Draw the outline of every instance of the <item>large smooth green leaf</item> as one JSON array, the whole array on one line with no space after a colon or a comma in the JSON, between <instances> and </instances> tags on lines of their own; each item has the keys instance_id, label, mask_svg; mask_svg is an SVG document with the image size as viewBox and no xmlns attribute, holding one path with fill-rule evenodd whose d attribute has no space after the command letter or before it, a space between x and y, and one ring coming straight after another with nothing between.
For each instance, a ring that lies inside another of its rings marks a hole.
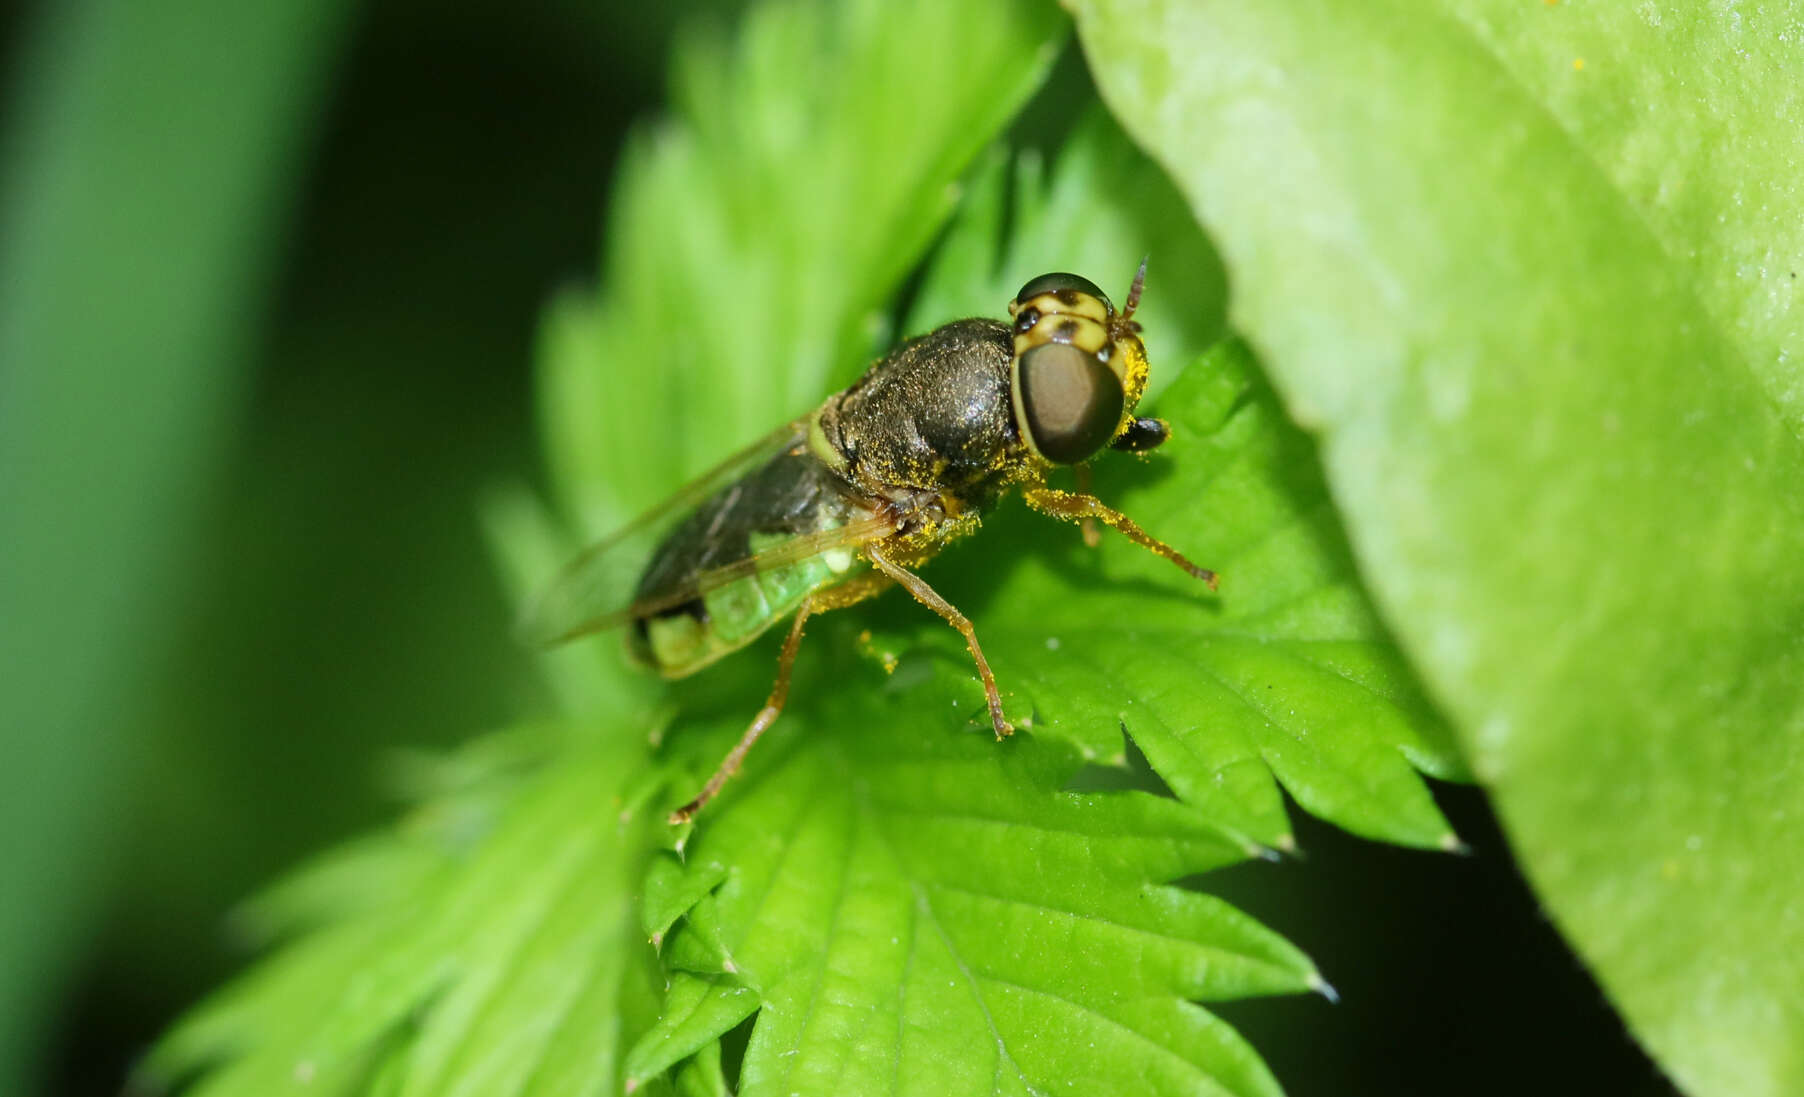
<instances>
[{"instance_id":1,"label":"large smooth green leaf","mask_svg":"<svg viewBox=\"0 0 1804 1097\"><path fill-rule=\"evenodd\" d=\"M1798 270L1797 9L1373 2L1266 5L1089 0L1078 5L1080 34L1106 99L1140 142L1166 166L1224 253L1235 290L1230 309L1300 419L1318 432L1330 481L1367 578L1404 644L1457 724L1532 880L1638 1035L1693 1093L1778 1094L1804 1091L1804 643L1804 454L1798 440Z\"/></svg>"}]
</instances>

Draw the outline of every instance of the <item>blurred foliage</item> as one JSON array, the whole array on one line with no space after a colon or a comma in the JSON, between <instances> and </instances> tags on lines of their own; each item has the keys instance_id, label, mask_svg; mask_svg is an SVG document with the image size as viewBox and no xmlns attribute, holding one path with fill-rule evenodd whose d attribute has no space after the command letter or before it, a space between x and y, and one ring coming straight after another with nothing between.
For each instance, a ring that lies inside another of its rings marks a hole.
<instances>
[{"instance_id":1,"label":"blurred foliage","mask_svg":"<svg viewBox=\"0 0 1804 1097\"><path fill-rule=\"evenodd\" d=\"M109 839L122 823L123 780L137 758L140 693L192 580L181 560L195 546L207 483L223 446L270 263L272 230L295 182L297 155L344 12L342 4L284 0L253 10L221 0L165 4L94 2L45 13L39 50L20 84L0 201L0 572L0 723L7 746L0 783L0 858L10 879L0 895L0 1091L23 1091L48 1021L40 1005L90 924Z\"/></svg>"},{"instance_id":2,"label":"blurred foliage","mask_svg":"<svg viewBox=\"0 0 1804 1097\"><path fill-rule=\"evenodd\" d=\"M329 4L252 8L186 3L44 5L31 21L8 22L19 61L5 144L9 225L6 242L0 447L5 455L5 721L8 813L3 952L30 958L0 989L33 1064L56 1059L69 1087L107 1094L170 1012L228 971L242 945L222 932L221 911L305 851L389 815L397 792L385 749L443 744L540 701L515 646L471 510L480 485L530 465L525 380L537 310L558 284L591 276L597 224L615 136L656 98L674 8L619 18L582 3L445 7L408 1L367 5L353 19ZM26 298L21 273L28 244L39 265ZM94 684L81 689L46 673L54 663ZM69 394L54 416L27 393ZM72 445L60 474L37 455ZM14 719L35 696L49 722ZM84 975L78 998L66 991L71 957ZM103 599L109 624L74 612ZM51 523L21 493L42 488ZM61 574L85 584L71 602ZM16 555L35 544L54 557Z\"/></svg>"}]
</instances>

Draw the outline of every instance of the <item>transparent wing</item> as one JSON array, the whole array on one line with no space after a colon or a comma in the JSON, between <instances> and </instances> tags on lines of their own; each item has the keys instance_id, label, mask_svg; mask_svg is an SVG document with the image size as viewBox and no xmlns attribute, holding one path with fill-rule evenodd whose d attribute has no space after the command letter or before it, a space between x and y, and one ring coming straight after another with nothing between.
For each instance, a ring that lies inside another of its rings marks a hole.
<instances>
[{"instance_id":1,"label":"transparent wing","mask_svg":"<svg viewBox=\"0 0 1804 1097\"><path fill-rule=\"evenodd\" d=\"M590 620L622 615L631 602L643 567L653 550L683 517L754 468L775 456L805 445L806 421L796 420L744 447L624 526L591 545L565 566L524 610L515 628L522 641L543 645L608 626L580 627Z\"/></svg>"},{"instance_id":2,"label":"transparent wing","mask_svg":"<svg viewBox=\"0 0 1804 1097\"><path fill-rule=\"evenodd\" d=\"M806 420L794 422L734 455L632 523L588 548L557 576L523 616L519 634L531 644L553 645L679 606L725 584L768 569L796 563L833 549L854 546L895 532L896 518L855 508L833 485L838 482L806 450ZM824 512L836 518L822 529ZM749 548L756 533L759 551Z\"/></svg>"}]
</instances>

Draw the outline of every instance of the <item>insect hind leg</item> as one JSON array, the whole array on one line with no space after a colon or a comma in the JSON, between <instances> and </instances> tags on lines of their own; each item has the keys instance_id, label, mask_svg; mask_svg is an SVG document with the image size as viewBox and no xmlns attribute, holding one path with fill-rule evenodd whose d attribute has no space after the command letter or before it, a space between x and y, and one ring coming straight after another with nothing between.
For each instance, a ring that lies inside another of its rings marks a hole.
<instances>
[{"instance_id":1,"label":"insect hind leg","mask_svg":"<svg viewBox=\"0 0 1804 1097\"><path fill-rule=\"evenodd\" d=\"M690 821L737 772L754 744L779 716L786 702L795 660L807 621L812 615L853 604L886 589L891 582L886 576L871 574L858 577L840 586L812 593L800 605L779 656L777 675L767 700L740 739L724 758L698 795L669 815L669 822L674 825Z\"/></svg>"}]
</instances>

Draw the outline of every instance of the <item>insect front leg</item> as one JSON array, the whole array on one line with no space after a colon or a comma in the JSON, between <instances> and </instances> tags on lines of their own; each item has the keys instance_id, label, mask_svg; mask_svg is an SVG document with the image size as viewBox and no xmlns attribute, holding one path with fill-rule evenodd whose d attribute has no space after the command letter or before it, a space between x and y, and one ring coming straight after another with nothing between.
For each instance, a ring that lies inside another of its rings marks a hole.
<instances>
[{"instance_id":1,"label":"insect front leg","mask_svg":"<svg viewBox=\"0 0 1804 1097\"><path fill-rule=\"evenodd\" d=\"M1110 443L1111 449L1123 452L1145 453L1157 448L1170 438L1170 427L1164 420L1150 417L1140 417L1130 422L1121 435ZM1090 465L1086 462L1074 466L1078 496L1094 499L1092 492L1093 479ZM1083 541L1088 548L1097 548L1101 539L1095 515L1086 514L1080 520Z\"/></svg>"},{"instance_id":2,"label":"insect front leg","mask_svg":"<svg viewBox=\"0 0 1804 1097\"><path fill-rule=\"evenodd\" d=\"M1024 493L1025 502L1036 510L1054 517L1080 522L1088 518L1097 520L1113 528L1148 550L1171 561L1194 577L1203 581L1213 590L1217 588L1218 578L1214 572L1193 563L1172 547L1154 538L1132 520L1090 495L1069 492L1041 486L1027 489Z\"/></svg>"},{"instance_id":3,"label":"insect front leg","mask_svg":"<svg viewBox=\"0 0 1804 1097\"><path fill-rule=\"evenodd\" d=\"M972 623L919 576L891 560L875 544L862 547L862 554L885 575L904 588L921 603L939 614L963 635L980 674L993 727L998 739L1011 735L1014 729L1004 716L1001 701L992 671L982 651Z\"/></svg>"},{"instance_id":4,"label":"insect front leg","mask_svg":"<svg viewBox=\"0 0 1804 1097\"><path fill-rule=\"evenodd\" d=\"M1080 521L1081 536L1086 547L1093 549L1100 545L1101 535L1094 516L1085 516ZM1078 495L1090 496L1093 481L1092 470L1087 463L1075 465L1074 470Z\"/></svg>"}]
</instances>

